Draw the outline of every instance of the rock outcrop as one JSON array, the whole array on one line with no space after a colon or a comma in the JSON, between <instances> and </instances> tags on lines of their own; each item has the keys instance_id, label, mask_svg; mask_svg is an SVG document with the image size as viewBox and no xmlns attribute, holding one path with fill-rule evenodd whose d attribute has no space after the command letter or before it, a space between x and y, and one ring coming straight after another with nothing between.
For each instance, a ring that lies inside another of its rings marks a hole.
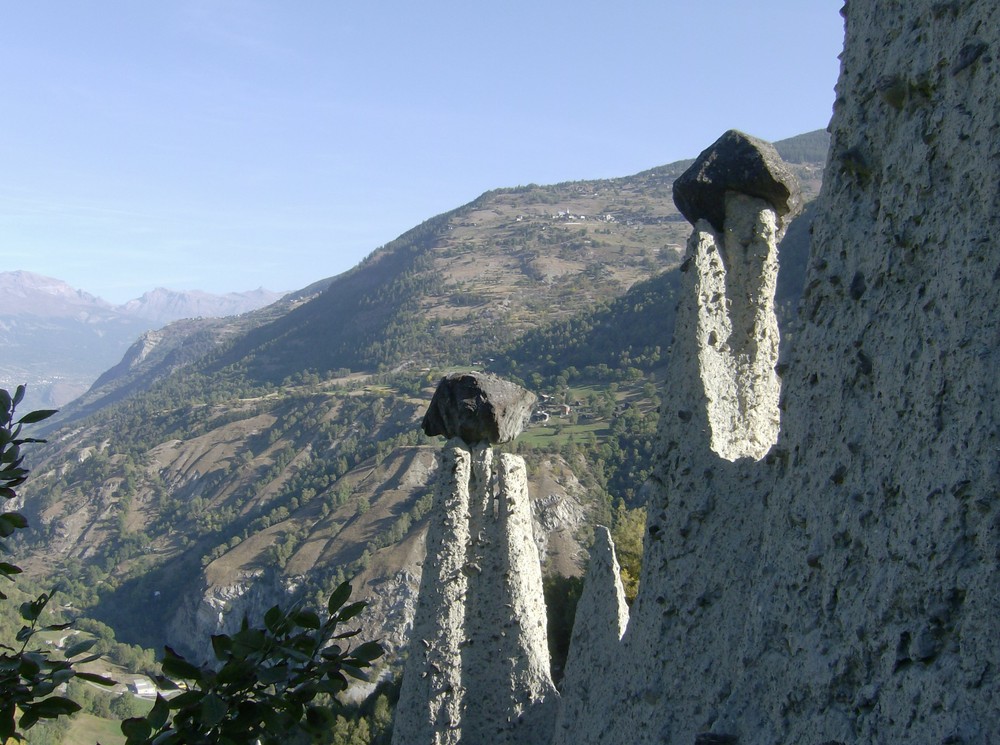
<instances>
[{"instance_id":1,"label":"rock outcrop","mask_svg":"<svg viewBox=\"0 0 1000 745\"><path fill-rule=\"evenodd\" d=\"M452 437L445 446L428 529L427 546L412 637L395 718L393 742L399 745L463 743L549 743L559 698L551 679L540 563L533 534L525 464L519 455L494 453L491 443L512 439L520 431L535 396L515 385L494 377L467 375L446 376L438 387L424 422L425 431L446 434Z\"/></svg>"},{"instance_id":2,"label":"rock outcrop","mask_svg":"<svg viewBox=\"0 0 1000 745\"><path fill-rule=\"evenodd\" d=\"M675 328L675 342L692 357L674 364L683 365L685 394L678 397L678 416L687 430L700 415L689 410L702 398L699 408L707 413L712 450L727 460L762 457L776 441L779 427L778 400L781 386L775 369L778 361L779 337L774 298L778 271L777 246L784 228L782 217L793 217L800 201L797 183L771 145L731 130L705 151L674 184L674 199L679 208L695 225L686 256L688 304L680 306Z\"/></svg>"},{"instance_id":3,"label":"rock outcrop","mask_svg":"<svg viewBox=\"0 0 1000 745\"><path fill-rule=\"evenodd\" d=\"M770 184L778 169L747 140L705 156L686 182L703 192L692 197L682 182L678 202L694 222L661 416L657 464L651 477L641 586L624 635L617 641L618 618L599 603L581 604L573 658L585 667L568 675L554 742L581 745L738 743L742 745L892 743L986 745L999 739L997 619L1000 615L1000 324L1000 189L1000 6L991 0L881 2L853 0L845 6L846 40L833 120L830 164L815 215L812 255L797 336L778 388L773 310L773 239L796 200ZM617 593L605 572L593 571L588 596ZM496 618L484 615L466 628L468 638L481 639ZM757 163L753 178L731 180L744 162ZM731 168L721 161L729 152L740 156ZM608 547L599 540L593 564Z\"/></svg>"},{"instance_id":4,"label":"rock outcrop","mask_svg":"<svg viewBox=\"0 0 1000 745\"><path fill-rule=\"evenodd\" d=\"M783 396L776 410L765 357L741 370L741 355L719 354L727 337L722 309L739 315L731 284L733 249L718 250L716 226L696 221L662 412L658 463L652 482L641 588L613 672L597 675L585 713L575 718L560 742L599 743L989 743L998 737L996 617L1000 617L1000 487L996 369L1000 369L999 253L994 246L1000 222L1000 161L994 151L1000 131L1000 10L992 2L879 2L852 0L845 9L847 35L832 131L831 160L817 208L806 293L800 306L801 328L782 376ZM736 197L724 194L725 240L734 199L756 208L760 197ZM754 282L766 287L766 261L745 265ZM741 401L765 402L763 418L744 416ZM761 427L774 410L781 413L780 434Z\"/></svg>"},{"instance_id":5,"label":"rock outcrop","mask_svg":"<svg viewBox=\"0 0 1000 745\"><path fill-rule=\"evenodd\" d=\"M853 743L987 744L997 741L1000 595L1000 402L996 373L1000 366L1000 254L995 245L1000 219L1000 6L986 0L884 2L853 0L844 8L847 34L832 130L830 166L816 210L811 261L798 332L778 387L773 295L773 241L797 200L776 163L749 139L729 132L679 181L677 202L694 223L661 417L657 465L650 481L644 564L639 593L621 640L604 539L596 542L587 603L581 603L571 658L590 669L568 672L555 743L709 743L829 745ZM491 742L484 731L462 742Z\"/></svg>"},{"instance_id":6,"label":"rock outcrop","mask_svg":"<svg viewBox=\"0 0 1000 745\"><path fill-rule=\"evenodd\" d=\"M603 702L590 700L595 678L601 672L616 668L620 640L628 625L629 611L621 578L620 569L610 531L601 525L595 531L590 561L572 632L570 650L561 691L561 704L555 729L554 744L567 742L565 735L573 731L576 721L593 706L601 706Z\"/></svg>"}]
</instances>

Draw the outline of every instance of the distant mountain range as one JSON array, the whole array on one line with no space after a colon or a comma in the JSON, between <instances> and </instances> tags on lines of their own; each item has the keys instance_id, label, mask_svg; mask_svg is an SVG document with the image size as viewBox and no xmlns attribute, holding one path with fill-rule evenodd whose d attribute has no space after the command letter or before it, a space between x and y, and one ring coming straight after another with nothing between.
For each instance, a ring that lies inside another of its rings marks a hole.
<instances>
[{"instance_id":1,"label":"distant mountain range","mask_svg":"<svg viewBox=\"0 0 1000 745\"><path fill-rule=\"evenodd\" d=\"M86 391L102 372L117 363L128 348L141 334L180 319L193 318L211 318L238 315L273 303L283 295L260 288L254 291L216 295L198 291L181 292L158 288L117 306L57 279L23 271L0 272L0 344L5 352L0 363L0 386L8 387L23 383L29 386L28 407L59 407Z\"/></svg>"}]
</instances>

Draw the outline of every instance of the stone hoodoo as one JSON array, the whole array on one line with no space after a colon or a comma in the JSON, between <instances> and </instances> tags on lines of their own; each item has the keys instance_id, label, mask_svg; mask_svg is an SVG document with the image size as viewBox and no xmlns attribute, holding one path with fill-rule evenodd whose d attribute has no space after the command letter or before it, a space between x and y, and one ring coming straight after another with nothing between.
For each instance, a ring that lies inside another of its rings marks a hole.
<instances>
[{"instance_id":1,"label":"stone hoodoo","mask_svg":"<svg viewBox=\"0 0 1000 745\"><path fill-rule=\"evenodd\" d=\"M642 576L624 635L615 642L621 620L603 604L581 602L570 656L584 667L568 676L554 741L562 745L687 745L703 743L833 745L892 743L987 745L1000 741L1000 644L1000 265L1000 7L995 0L852 0L845 5L846 35L827 168L814 222L811 259L796 337L778 387L773 309L774 241L797 198L769 185L781 171L749 137L709 150L677 188L678 202L694 223L661 412L657 457L650 481ZM487 640L497 617L467 602L453 617L464 614L464 640ZM615 595L606 572L591 571L592 593ZM528 650L520 660L503 659L500 670L533 671ZM418 638L412 666L436 673ZM439 622L420 631L429 646L446 637ZM501 694L523 689L522 702L552 699L506 683ZM465 567L470 589L488 563ZM446 479L462 482L460 471L445 467ZM434 691L456 680L451 667ZM607 542L595 543L596 566ZM504 729L496 742L514 741Z\"/></svg>"},{"instance_id":2,"label":"stone hoodoo","mask_svg":"<svg viewBox=\"0 0 1000 745\"><path fill-rule=\"evenodd\" d=\"M1000 254L996 244L1000 226L1000 6L993 0L851 1L845 5L846 35L827 171L816 209L811 259L795 341L783 369L780 407L766 294L772 264L766 238L782 215L767 193L721 188L707 207L678 185L678 201L695 223L662 406L657 461L651 483L641 585L613 669L594 670L587 706L557 731L557 742L578 745L727 742L741 745L901 743L981 745L998 741L1000 574ZM577 705L564 690L564 709Z\"/></svg>"},{"instance_id":3,"label":"stone hoodoo","mask_svg":"<svg viewBox=\"0 0 1000 745\"><path fill-rule=\"evenodd\" d=\"M680 411L689 411L697 400L707 415L712 449L725 459L761 458L774 443L778 435L780 382L775 369L778 361L779 337L774 301L778 268L777 244L783 231L783 217L791 217L800 206L799 186L771 145L736 131L729 131L701 154L692 166L674 182L674 201L695 226L687 251L687 302L679 309L674 345L691 351L691 359L679 362L694 387L687 398L679 401Z\"/></svg>"},{"instance_id":4,"label":"stone hoodoo","mask_svg":"<svg viewBox=\"0 0 1000 745\"><path fill-rule=\"evenodd\" d=\"M430 518L418 606L395 719L393 741L396 745L506 743L549 743L554 725L558 695L551 679L539 557L533 537L525 464L519 455L494 453L490 443L511 441L522 429L535 399L532 393L494 376L470 373L447 376L440 382L424 421L424 432L448 436Z\"/></svg>"},{"instance_id":5,"label":"stone hoodoo","mask_svg":"<svg viewBox=\"0 0 1000 745\"><path fill-rule=\"evenodd\" d=\"M561 690L561 704L556 726L555 743L567 742L561 735L572 731L575 722L594 706L600 706L602 702L591 700L591 692L596 675L615 668L620 650L620 640L628 624L629 612L614 545L609 530L599 525L596 529L583 591L577 606L576 621L573 626L570 649Z\"/></svg>"}]
</instances>

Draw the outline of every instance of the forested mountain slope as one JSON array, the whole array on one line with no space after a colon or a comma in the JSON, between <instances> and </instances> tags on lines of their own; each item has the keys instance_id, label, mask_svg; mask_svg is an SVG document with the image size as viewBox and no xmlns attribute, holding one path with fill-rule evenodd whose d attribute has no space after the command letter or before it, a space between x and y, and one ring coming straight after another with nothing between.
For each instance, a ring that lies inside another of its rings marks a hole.
<instances>
[{"instance_id":1,"label":"forested mountain slope","mask_svg":"<svg viewBox=\"0 0 1000 745\"><path fill-rule=\"evenodd\" d=\"M548 574L575 574L593 523L611 522L636 502L647 468L659 402L653 385L671 336L674 288L683 244L689 232L671 201L671 183L687 164L679 162L625 178L498 190L422 224L379 250L357 267L266 310L233 319L173 326L163 339L142 341L53 432L24 489L33 532L25 563L35 577L60 577L76 608L113 626L122 639L204 653L208 635L289 595L319 597L345 576L356 576L359 595L373 598L370 631L396 649L404 643L422 557L422 523L439 445L419 433L419 420L441 373L451 368L486 367L518 379L544 396L536 422L514 446L527 456L537 538ZM820 136L784 144L805 154L795 167L810 197L818 191L825 149ZM790 266L804 261L808 231L800 229L788 253Z\"/></svg>"}]
</instances>

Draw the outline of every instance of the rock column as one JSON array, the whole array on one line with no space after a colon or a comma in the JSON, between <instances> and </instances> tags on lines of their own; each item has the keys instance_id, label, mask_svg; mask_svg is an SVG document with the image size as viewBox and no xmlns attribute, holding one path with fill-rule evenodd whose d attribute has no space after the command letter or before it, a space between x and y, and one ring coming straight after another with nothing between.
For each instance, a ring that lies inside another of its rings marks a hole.
<instances>
[{"instance_id":1,"label":"rock column","mask_svg":"<svg viewBox=\"0 0 1000 745\"><path fill-rule=\"evenodd\" d=\"M420 589L404 680L396 712L397 725L393 743L431 743L445 745L459 742L461 738L461 714L464 692L461 679L460 647L465 635L465 601L468 583L466 572L466 547L469 542L469 492L471 458L468 450L458 438L449 441L442 454L442 465L434 499L433 518L429 523Z\"/></svg>"},{"instance_id":2,"label":"rock column","mask_svg":"<svg viewBox=\"0 0 1000 745\"><path fill-rule=\"evenodd\" d=\"M671 382L662 399L656 464L648 486L647 522L640 589L620 644L608 639L617 621L607 608L579 606L575 625L612 651L598 658L572 641L570 658L590 658L585 673L568 673L556 743L578 745L731 742L738 731L725 716L725 703L743 679L743 665L761 652L753 647L752 626L759 614L748 589L759 558L759 529L765 518L766 472L761 461L777 440L779 383L775 370L779 342L772 301L776 274L776 244L784 220L798 208L797 186L771 145L731 130L710 146L674 184L675 203L694 226L685 260L667 379ZM610 628L597 633L598 612Z\"/></svg>"},{"instance_id":3,"label":"rock column","mask_svg":"<svg viewBox=\"0 0 1000 745\"><path fill-rule=\"evenodd\" d=\"M492 376L468 373L444 377L423 420L425 433L449 437L431 523L410 656L405 669L393 740L396 745L421 745L433 743L549 743L558 695L551 680L540 564L533 537L525 464L518 455L495 454L491 444L509 441L519 434L530 415L535 397L523 389Z\"/></svg>"},{"instance_id":4,"label":"rock column","mask_svg":"<svg viewBox=\"0 0 1000 745\"><path fill-rule=\"evenodd\" d=\"M608 527L597 526L582 594L578 603L565 675L561 689L562 697L553 740L554 745L573 745L576 741L573 731L574 724L593 707L603 705L599 700L591 701L594 679L600 672L613 669L623 653L620 642L628 624L629 613L614 545Z\"/></svg>"},{"instance_id":5,"label":"rock column","mask_svg":"<svg viewBox=\"0 0 1000 745\"><path fill-rule=\"evenodd\" d=\"M779 427L778 401L781 386L777 373L779 334L773 305L778 266L777 245L785 218L800 207L796 182L771 145L731 129L715 142L675 184L676 205L695 226L688 247L687 268L694 273L696 318L692 330L695 339L685 340L697 350L698 372L706 400L712 450L727 460L763 457L777 439Z\"/></svg>"}]
</instances>

